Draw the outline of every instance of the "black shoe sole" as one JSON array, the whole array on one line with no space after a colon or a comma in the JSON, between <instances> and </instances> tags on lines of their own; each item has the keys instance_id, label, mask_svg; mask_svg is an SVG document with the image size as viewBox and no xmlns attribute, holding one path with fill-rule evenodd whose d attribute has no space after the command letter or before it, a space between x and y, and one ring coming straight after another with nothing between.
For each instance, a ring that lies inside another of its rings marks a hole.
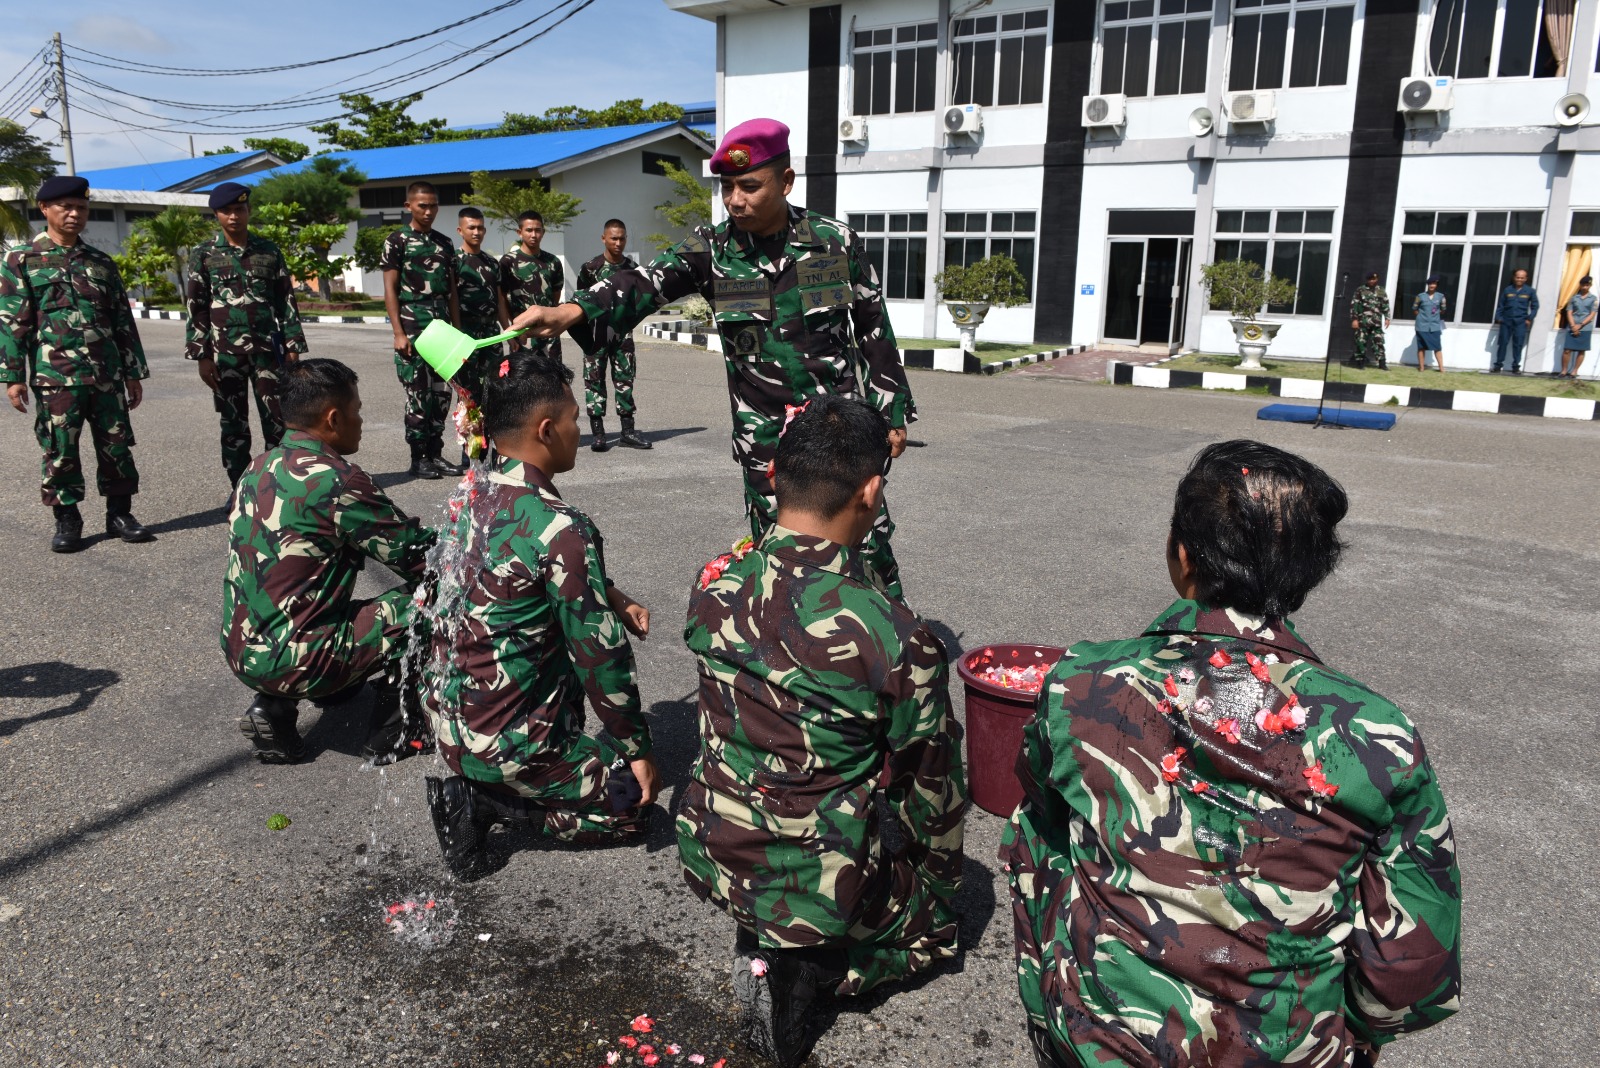
<instances>
[{"instance_id":1,"label":"black shoe sole","mask_svg":"<svg viewBox=\"0 0 1600 1068\"><path fill-rule=\"evenodd\" d=\"M776 1024L771 990L766 978L753 975L750 965L753 960L766 958L740 952L734 959L732 978L733 989L741 1011L739 1027L740 1036L745 1045L761 1056L777 1062L777 1037L774 1033ZM772 962L768 961L768 976Z\"/></svg>"},{"instance_id":2,"label":"black shoe sole","mask_svg":"<svg viewBox=\"0 0 1600 1068\"><path fill-rule=\"evenodd\" d=\"M79 538L69 543L59 544L53 540L50 546L50 550L55 553L68 554L80 552L85 547L83 541Z\"/></svg>"},{"instance_id":3,"label":"black shoe sole","mask_svg":"<svg viewBox=\"0 0 1600 1068\"><path fill-rule=\"evenodd\" d=\"M624 439L619 442L622 447L640 450L649 450L653 449L653 444L642 441L636 443L628 441Z\"/></svg>"},{"instance_id":4,"label":"black shoe sole","mask_svg":"<svg viewBox=\"0 0 1600 1068\"><path fill-rule=\"evenodd\" d=\"M470 787L457 775L446 781L431 775L425 778L426 797L431 817L446 865L454 877L463 881L472 881L487 873L489 865L484 846L484 828L477 820L470 801Z\"/></svg>"},{"instance_id":5,"label":"black shoe sole","mask_svg":"<svg viewBox=\"0 0 1600 1068\"><path fill-rule=\"evenodd\" d=\"M126 543L133 544L146 543L154 540L155 536L146 529L142 528L135 534L127 534L120 532L109 524L106 528L106 533L109 538L118 538Z\"/></svg>"},{"instance_id":6,"label":"black shoe sole","mask_svg":"<svg viewBox=\"0 0 1600 1068\"><path fill-rule=\"evenodd\" d=\"M280 732L262 713L251 711L240 717L238 724L240 731L254 746L256 759L262 763L271 764L290 764L298 762L304 755L304 744L296 732L292 738L281 736Z\"/></svg>"},{"instance_id":7,"label":"black shoe sole","mask_svg":"<svg viewBox=\"0 0 1600 1068\"><path fill-rule=\"evenodd\" d=\"M408 475L413 478L427 480L437 480L442 477L439 472L431 468L424 468L413 465L408 471Z\"/></svg>"}]
</instances>

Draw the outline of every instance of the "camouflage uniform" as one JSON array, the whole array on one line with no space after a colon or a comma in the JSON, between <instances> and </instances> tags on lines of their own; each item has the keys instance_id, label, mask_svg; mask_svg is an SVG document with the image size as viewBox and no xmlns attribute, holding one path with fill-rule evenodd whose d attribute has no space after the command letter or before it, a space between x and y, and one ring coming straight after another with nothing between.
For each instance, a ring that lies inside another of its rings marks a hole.
<instances>
[{"instance_id":1,"label":"camouflage uniform","mask_svg":"<svg viewBox=\"0 0 1600 1068\"><path fill-rule=\"evenodd\" d=\"M1355 1043L1377 1045L1453 1014L1459 990L1460 883L1446 806L1416 729L1400 710L1359 683L1322 665L1289 624L1177 601L1137 639L1074 645L1047 679L1017 767L1027 794L1006 831L1000 857L1011 886L1022 1002L1034 1026L1046 1029L1069 1063L1171 1068L1350 1064Z\"/></svg>"},{"instance_id":2,"label":"camouflage uniform","mask_svg":"<svg viewBox=\"0 0 1600 1068\"><path fill-rule=\"evenodd\" d=\"M676 823L685 881L701 898L718 905L768 948L831 946L845 948L849 969L837 992L856 994L954 955L959 931L952 903L960 884L966 792L960 750L961 729L950 713L947 661L939 641L916 615L863 581L858 550L774 526L757 547L711 562L692 591L684 640L698 659L701 748ZM877 827L879 797L886 801L907 843L899 852L887 852Z\"/></svg>"},{"instance_id":3,"label":"camouflage uniform","mask_svg":"<svg viewBox=\"0 0 1600 1068\"><path fill-rule=\"evenodd\" d=\"M463 252L458 256L458 302L462 330L474 338L484 339L501 333L498 299L500 289L499 264L495 257L481 250L475 253ZM464 383L475 396L482 396L482 384L490 366L502 355L501 346L496 345L477 350L468 360L468 375L458 377L458 383L463 377L470 380Z\"/></svg>"},{"instance_id":4,"label":"camouflage uniform","mask_svg":"<svg viewBox=\"0 0 1600 1068\"><path fill-rule=\"evenodd\" d=\"M221 234L192 249L188 262L186 358L192 360L215 359L217 381L213 404L221 417L221 458L231 481L236 483L254 455L248 416L249 395L252 384L266 449L277 445L285 432L276 395L284 353L304 354L307 350L287 266L276 244L251 234L242 249L234 247Z\"/></svg>"},{"instance_id":5,"label":"camouflage uniform","mask_svg":"<svg viewBox=\"0 0 1600 1068\"><path fill-rule=\"evenodd\" d=\"M1371 287L1363 285L1356 290L1351 302L1351 317L1355 324L1355 365L1362 366L1374 361L1379 367L1386 367L1385 330L1385 321L1390 318L1391 312L1389 300L1382 286Z\"/></svg>"},{"instance_id":6,"label":"camouflage uniform","mask_svg":"<svg viewBox=\"0 0 1600 1068\"><path fill-rule=\"evenodd\" d=\"M617 274L597 288L574 294L590 322L573 330L586 351L609 344L661 306L697 292L712 303L726 363L733 417L733 454L744 474L746 506L753 535L759 538L776 520L776 504L768 471L788 407L823 393L862 398L881 410L892 428L904 428L917 414L881 296L878 279L859 237L841 222L790 205L788 229L773 241L759 240L727 223L695 229L677 248L658 255L646 268ZM885 506L866 541L863 565L871 582L897 600L903 598L890 541L893 529Z\"/></svg>"},{"instance_id":7,"label":"camouflage uniform","mask_svg":"<svg viewBox=\"0 0 1600 1068\"><path fill-rule=\"evenodd\" d=\"M230 519L230 562L224 582L221 645L228 664L238 678L257 692L288 698L321 698L358 683L404 653L413 610L411 588L421 579L434 534L400 511L361 469L310 435L290 428L279 445L255 458L238 483ZM365 602L351 599L365 556L383 563L404 580L404 585Z\"/></svg>"},{"instance_id":8,"label":"camouflage uniform","mask_svg":"<svg viewBox=\"0 0 1600 1068\"><path fill-rule=\"evenodd\" d=\"M635 349L632 334L628 333L619 340L614 338L606 347L584 355L583 366L587 411L592 418L602 418L606 413L606 372L609 363L616 396L616 410L619 417L632 417L636 411L633 388L636 371ZM585 290L619 272L637 270L637 263L625 255L614 265L602 254L585 263L578 274L576 289Z\"/></svg>"},{"instance_id":9,"label":"camouflage uniform","mask_svg":"<svg viewBox=\"0 0 1600 1068\"><path fill-rule=\"evenodd\" d=\"M135 444L125 393L125 380L143 380L150 375L124 287L112 258L82 241L61 247L42 231L30 242L10 248L0 266L0 386L30 382L36 399L35 434L43 452L41 494L45 505L75 505L85 498L85 485L79 455L79 438L87 422L96 451L98 491L105 498L136 494L139 480L130 448Z\"/></svg>"},{"instance_id":10,"label":"camouflage uniform","mask_svg":"<svg viewBox=\"0 0 1600 1068\"><path fill-rule=\"evenodd\" d=\"M537 257L529 256L519 243L501 257L499 262L501 287L507 298L510 316L514 320L521 312L534 305L553 307L560 303L564 284L564 270L558 258L541 249ZM522 342L536 352L560 360L561 348L558 338L540 339L525 337Z\"/></svg>"},{"instance_id":11,"label":"camouflage uniform","mask_svg":"<svg viewBox=\"0 0 1600 1068\"><path fill-rule=\"evenodd\" d=\"M441 578L432 611L436 619L425 696L441 755L458 775L530 802L544 833L562 841L600 842L644 829L638 815L615 816L607 804L607 767L618 755L632 761L650 754L652 738L641 708L631 647L621 621L608 603L602 539L587 515L563 501L547 476L535 466L501 457L475 484L448 537L463 550ZM610 735L604 743L583 733L585 695Z\"/></svg>"},{"instance_id":12,"label":"camouflage uniform","mask_svg":"<svg viewBox=\"0 0 1600 1068\"><path fill-rule=\"evenodd\" d=\"M379 260L380 271L399 271L397 292L401 315L401 327L406 337L414 340L433 320L450 321L449 297L457 272L457 258L452 239L436 230L421 232L407 226L388 235ZM429 451L440 448L452 397L450 388L419 355L395 352L395 364L398 377L406 393L405 440L415 450Z\"/></svg>"}]
</instances>

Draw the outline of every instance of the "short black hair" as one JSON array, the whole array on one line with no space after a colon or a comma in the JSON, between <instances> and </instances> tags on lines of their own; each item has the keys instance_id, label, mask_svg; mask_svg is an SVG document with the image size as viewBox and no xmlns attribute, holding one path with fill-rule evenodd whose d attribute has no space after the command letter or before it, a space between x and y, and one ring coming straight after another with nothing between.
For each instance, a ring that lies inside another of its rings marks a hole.
<instances>
[{"instance_id":1,"label":"short black hair","mask_svg":"<svg viewBox=\"0 0 1600 1068\"><path fill-rule=\"evenodd\" d=\"M622 220L615 218L611 218L606 221L602 228L602 233L612 228L618 228L626 231L626 225Z\"/></svg>"},{"instance_id":2,"label":"short black hair","mask_svg":"<svg viewBox=\"0 0 1600 1068\"><path fill-rule=\"evenodd\" d=\"M541 213L532 209L521 212L517 217L519 229L522 223L529 221L536 221L542 224L544 221Z\"/></svg>"},{"instance_id":3,"label":"short black hair","mask_svg":"<svg viewBox=\"0 0 1600 1068\"><path fill-rule=\"evenodd\" d=\"M775 489L779 505L827 518L837 516L867 480L883 473L890 454L888 423L879 411L862 401L830 395L813 397L782 433L776 452Z\"/></svg>"},{"instance_id":4,"label":"short black hair","mask_svg":"<svg viewBox=\"0 0 1600 1068\"><path fill-rule=\"evenodd\" d=\"M287 426L304 429L316 425L329 407L345 405L357 394L358 374L342 362L328 358L304 358L283 370L279 390L279 404L282 417Z\"/></svg>"},{"instance_id":5,"label":"short black hair","mask_svg":"<svg viewBox=\"0 0 1600 1068\"><path fill-rule=\"evenodd\" d=\"M1349 509L1346 491L1321 468L1299 456L1256 441L1240 439L1209 445L1197 454L1176 491L1170 537L1185 547L1197 574L1197 599L1210 607L1232 609L1252 616L1281 617L1299 609L1308 595L1336 568L1344 547L1335 530Z\"/></svg>"},{"instance_id":6,"label":"short black hair","mask_svg":"<svg viewBox=\"0 0 1600 1068\"><path fill-rule=\"evenodd\" d=\"M406 189L406 199L408 203L415 194L431 194L438 197L437 189L432 183L425 180L417 180L410 183Z\"/></svg>"},{"instance_id":7,"label":"short black hair","mask_svg":"<svg viewBox=\"0 0 1600 1068\"><path fill-rule=\"evenodd\" d=\"M484 214L481 209L471 206L461 208L458 212L458 219L472 218L480 220L484 219Z\"/></svg>"},{"instance_id":8,"label":"short black hair","mask_svg":"<svg viewBox=\"0 0 1600 1068\"><path fill-rule=\"evenodd\" d=\"M493 439L505 432L516 430L541 413L543 409L562 401L573 378L572 370L556 359L524 349L514 353L497 364L491 364L485 392L483 414L486 437Z\"/></svg>"}]
</instances>

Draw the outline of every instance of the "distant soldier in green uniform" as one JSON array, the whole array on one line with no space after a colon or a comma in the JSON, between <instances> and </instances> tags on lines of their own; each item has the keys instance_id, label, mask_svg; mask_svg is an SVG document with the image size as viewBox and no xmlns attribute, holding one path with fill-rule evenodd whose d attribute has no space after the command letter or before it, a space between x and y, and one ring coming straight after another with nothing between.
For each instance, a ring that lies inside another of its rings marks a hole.
<instances>
[{"instance_id":1,"label":"distant soldier in green uniform","mask_svg":"<svg viewBox=\"0 0 1600 1068\"><path fill-rule=\"evenodd\" d=\"M915 614L865 581L858 547L880 511L889 426L878 410L858 400L823 396L794 418L775 450L777 521L755 545L744 543L705 567L691 593L685 640L698 661L700 753L682 797L677 827L681 862L689 888L738 922L732 983L744 1010L743 1033L758 1052L787 1068L803 1060L815 1036L807 1012L816 995L859 993L920 971L957 952L958 921L952 905L961 881L966 796L958 725L951 714L946 656L935 634ZM886 810L900 844L891 850L877 821Z\"/></svg>"},{"instance_id":2,"label":"distant soldier in green uniform","mask_svg":"<svg viewBox=\"0 0 1600 1068\"><path fill-rule=\"evenodd\" d=\"M730 219L716 227L700 226L676 248L657 256L648 266L619 273L554 310L534 309L515 318L513 325L547 337L570 329L587 351L610 344L660 307L696 292L712 302L726 365L733 412L733 454L743 470L747 516L757 539L775 522L775 504L769 472L780 431L791 409L818 395L860 396L882 412L889 423L892 456L899 456L905 447L906 425L917 416L874 269L858 236L842 223L787 203L793 181L786 126L772 119L756 119L731 129L710 161ZM868 536L862 561L872 582L897 600L904 597L890 543L893 527L885 507Z\"/></svg>"},{"instance_id":3,"label":"distant soldier in green uniform","mask_svg":"<svg viewBox=\"0 0 1600 1068\"><path fill-rule=\"evenodd\" d=\"M458 231L462 245L457 261L457 288L461 329L474 338L483 339L502 333L506 317L506 305L501 291L498 260L481 248L487 229L482 209L468 206L458 212ZM469 374L460 377L465 379L475 399L481 402L484 380L490 369L497 366L503 349L497 345L477 350L469 360Z\"/></svg>"},{"instance_id":4,"label":"distant soldier in green uniform","mask_svg":"<svg viewBox=\"0 0 1600 1068\"><path fill-rule=\"evenodd\" d=\"M288 267L276 244L248 232L251 213L248 188L232 182L217 186L208 200L223 232L193 248L189 257L187 296L186 358L197 361L200 377L213 392L215 407L221 417L221 460L233 486L254 456L247 409L252 386L266 449L278 444L284 432L278 401L279 373L307 351Z\"/></svg>"},{"instance_id":5,"label":"distant soldier in green uniform","mask_svg":"<svg viewBox=\"0 0 1600 1068\"><path fill-rule=\"evenodd\" d=\"M430 807L447 863L458 877L473 878L487 870L482 833L499 819L528 822L553 839L586 844L620 841L644 834L657 783L649 727L642 710L628 633L645 638L650 614L613 584L605 566L602 538L587 515L560 497L551 478L573 468L579 441L578 407L570 386L572 372L555 360L525 350L512 355L487 381L484 417L497 458L486 473L475 472L468 499L445 538L461 550L439 579L429 613L436 621L425 698L442 755L455 776L428 780ZM600 740L583 733L585 697L608 733Z\"/></svg>"},{"instance_id":6,"label":"distant soldier in green uniform","mask_svg":"<svg viewBox=\"0 0 1600 1068\"><path fill-rule=\"evenodd\" d=\"M80 177L53 177L42 183L36 196L47 227L30 242L11 247L0 266L0 377L12 407L26 414L29 381L36 399L35 434L43 452L41 497L54 511L56 527L50 548L66 554L83 548L80 504L86 493L79 453L80 434L87 423L96 452L98 492L106 499L106 533L127 542L145 542L154 538L131 513L131 500L140 485L131 450L135 442L128 412L139 405L148 368L120 274L109 256L79 239L89 216L88 181Z\"/></svg>"},{"instance_id":7,"label":"distant soldier in green uniform","mask_svg":"<svg viewBox=\"0 0 1600 1068\"><path fill-rule=\"evenodd\" d=\"M434 535L396 507L361 468L347 459L361 445L362 419L356 372L335 360L305 358L285 372L279 399L287 430L280 444L256 457L239 480L229 521L230 554L223 592L221 646L230 669L257 696L238 724L263 763L298 761L305 751L296 726L298 699L337 703L376 675L367 757L384 764L426 746L418 709L408 718L400 694L401 665L413 612L412 589L421 580ZM354 600L354 586L367 557L380 562L404 580L403 586L369 600Z\"/></svg>"},{"instance_id":8,"label":"distant soldier in green uniform","mask_svg":"<svg viewBox=\"0 0 1600 1068\"><path fill-rule=\"evenodd\" d=\"M429 480L460 473L462 468L442 459L443 435L453 395L450 388L416 352L412 342L431 322L441 319L453 325L459 324L456 251L450 239L433 228L439 205L436 189L431 183L420 181L408 185L406 205L412 218L409 226L389 234L378 261L384 277L385 303L393 331L396 372L406 393L405 435L411 454L410 476Z\"/></svg>"},{"instance_id":9,"label":"distant soldier in green uniform","mask_svg":"<svg viewBox=\"0 0 1600 1068\"><path fill-rule=\"evenodd\" d=\"M508 315L513 319L532 307L551 307L560 304L564 285L564 270L559 259L540 247L546 231L540 212L529 210L518 216L518 245L500 257L501 289L506 301ZM559 339L551 336L513 340L512 348L530 347L535 351L559 360L562 356Z\"/></svg>"},{"instance_id":10,"label":"distant soldier in green uniform","mask_svg":"<svg viewBox=\"0 0 1600 1068\"><path fill-rule=\"evenodd\" d=\"M1347 495L1325 472L1299 457L1253 441L1229 441L1202 449L1178 487L1167 545L1167 570L1179 598L1135 639L1074 644L1050 673L1026 728L1018 770L1026 793L1004 836L1000 859L1011 889L1020 993L1039 1065L1244 1068L1286 1065L1371 1066L1381 1045L1452 1015L1460 992L1461 883L1446 803L1416 727L1401 710L1364 685L1321 662L1287 618L1337 565Z\"/></svg>"},{"instance_id":11,"label":"distant soldier in green uniform","mask_svg":"<svg viewBox=\"0 0 1600 1068\"><path fill-rule=\"evenodd\" d=\"M1355 332L1355 355L1352 361L1353 366L1362 367L1374 360L1380 369L1386 369L1385 331L1391 323L1391 310L1388 296L1380 284L1378 272L1370 272L1363 285L1356 290L1351 303L1352 328Z\"/></svg>"},{"instance_id":12,"label":"distant soldier in green uniform","mask_svg":"<svg viewBox=\"0 0 1600 1068\"><path fill-rule=\"evenodd\" d=\"M629 333L590 353L584 353L583 375L592 435L591 449L597 453L610 449L603 423L606 407L606 373L609 365L615 389L617 413L621 422L620 444L628 448L649 449L654 447L636 432L634 420L636 409L634 390L636 364L633 336ZM626 225L614 217L605 223L602 232L603 252L583 265L577 277L576 290L585 290L621 271L632 271L638 266L625 252L627 237Z\"/></svg>"}]
</instances>

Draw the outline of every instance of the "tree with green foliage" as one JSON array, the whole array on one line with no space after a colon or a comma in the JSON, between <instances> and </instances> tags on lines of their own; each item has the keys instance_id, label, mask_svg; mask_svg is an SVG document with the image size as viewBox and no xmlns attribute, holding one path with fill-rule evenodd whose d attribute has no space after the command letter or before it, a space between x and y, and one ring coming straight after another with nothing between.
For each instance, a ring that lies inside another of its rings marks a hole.
<instances>
[{"instance_id":1,"label":"tree with green foliage","mask_svg":"<svg viewBox=\"0 0 1600 1068\"><path fill-rule=\"evenodd\" d=\"M49 145L29 134L17 123L0 118L0 187L14 187L23 193L19 202L0 202L0 240L8 237L27 238L31 233L27 215L27 208L42 181L56 174L56 162L51 158Z\"/></svg>"},{"instance_id":2,"label":"tree with green foliage","mask_svg":"<svg viewBox=\"0 0 1600 1068\"><path fill-rule=\"evenodd\" d=\"M341 94L339 99L346 112L340 119L307 127L324 142L342 150L354 150L403 146L427 142L466 139L476 135L471 132L447 130L448 120L442 117L417 120L406 114L409 107L421 100L421 94L413 94L387 101L378 101L365 94Z\"/></svg>"},{"instance_id":3,"label":"tree with green foliage","mask_svg":"<svg viewBox=\"0 0 1600 1068\"><path fill-rule=\"evenodd\" d=\"M712 205L710 188L691 172L668 162L662 162L661 166L665 176L673 183L673 195L669 200L657 205L656 210L675 228L685 231L710 222ZM674 247L678 239L662 233L651 233L647 238L659 251Z\"/></svg>"},{"instance_id":4,"label":"tree with green foliage","mask_svg":"<svg viewBox=\"0 0 1600 1068\"><path fill-rule=\"evenodd\" d=\"M685 113L681 107L663 101L645 106L641 97L617 102L605 108L596 110L567 105L550 108L540 116L505 112L500 128L484 136L509 136L640 124L679 121Z\"/></svg>"},{"instance_id":5,"label":"tree with green foliage","mask_svg":"<svg viewBox=\"0 0 1600 1068\"><path fill-rule=\"evenodd\" d=\"M290 274L298 280L317 279L320 296L326 301L331 299L333 278L342 273L353 260L352 256L332 256L331 250L347 233L346 222L307 222L305 210L297 203L253 204L251 223L252 232L275 243L283 255Z\"/></svg>"},{"instance_id":6,"label":"tree with green foliage","mask_svg":"<svg viewBox=\"0 0 1600 1068\"><path fill-rule=\"evenodd\" d=\"M936 274L934 284L946 302L959 303L983 303L998 307L1009 307L1024 304L1028 301L1027 281L1012 258L1004 255L994 255L967 266L952 263Z\"/></svg>"},{"instance_id":7,"label":"tree with green foliage","mask_svg":"<svg viewBox=\"0 0 1600 1068\"><path fill-rule=\"evenodd\" d=\"M262 151L271 153L286 163L297 162L310 154L309 146L291 139L279 137L247 138L243 141L246 151ZM239 153L239 149L230 145L215 149L206 150L202 155L209 156Z\"/></svg>"},{"instance_id":8,"label":"tree with green foliage","mask_svg":"<svg viewBox=\"0 0 1600 1068\"><path fill-rule=\"evenodd\" d=\"M499 221L511 231L515 231L517 218L523 211L532 210L541 213L547 230L558 230L580 213L581 198L568 194L547 190L539 179L521 183L495 177L486 171L474 171L471 177L474 192L463 197L463 203L481 208L487 217Z\"/></svg>"},{"instance_id":9,"label":"tree with green foliage","mask_svg":"<svg viewBox=\"0 0 1600 1068\"><path fill-rule=\"evenodd\" d=\"M152 244L170 256L177 281L177 289L180 294L187 288L184 273L188 250L209 238L215 229L214 221L205 217L196 208L182 205L169 205L160 214L140 219L134 225L133 230L145 233Z\"/></svg>"},{"instance_id":10,"label":"tree with green foliage","mask_svg":"<svg viewBox=\"0 0 1600 1068\"><path fill-rule=\"evenodd\" d=\"M168 274L175 266L172 254L157 246L147 230L135 227L125 239L122 252L112 256L126 287L148 303L174 302L180 298Z\"/></svg>"},{"instance_id":11,"label":"tree with green foliage","mask_svg":"<svg viewBox=\"0 0 1600 1068\"><path fill-rule=\"evenodd\" d=\"M354 260L364 271L371 272L378 271L383 247L390 234L403 228L407 224L386 224L358 228L354 242Z\"/></svg>"},{"instance_id":12,"label":"tree with green foliage","mask_svg":"<svg viewBox=\"0 0 1600 1068\"><path fill-rule=\"evenodd\" d=\"M257 220L265 206L288 206L289 222L307 256L321 256L318 264L290 270L302 279L316 276L323 300L331 296L331 276L342 270L351 258L334 259L328 254L332 246L345 235L347 224L358 220L362 213L351 205L351 199L367 176L346 161L329 156L313 157L310 166L299 170L274 174L258 183L252 200ZM286 259L291 251L285 247Z\"/></svg>"},{"instance_id":13,"label":"tree with green foliage","mask_svg":"<svg viewBox=\"0 0 1600 1068\"><path fill-rule=\"evenodd\" d=\"M1202 284L1208 295L1210 306L1215 309L1226 309L1232 317L1255 320L1265 305L1290 306L1284 310L1291 310L1296 289L1294 283L1288 279L1265 272L1260 264L1252 260L1222 260L1201 266Z\"/></svg>"}]
</instances>

